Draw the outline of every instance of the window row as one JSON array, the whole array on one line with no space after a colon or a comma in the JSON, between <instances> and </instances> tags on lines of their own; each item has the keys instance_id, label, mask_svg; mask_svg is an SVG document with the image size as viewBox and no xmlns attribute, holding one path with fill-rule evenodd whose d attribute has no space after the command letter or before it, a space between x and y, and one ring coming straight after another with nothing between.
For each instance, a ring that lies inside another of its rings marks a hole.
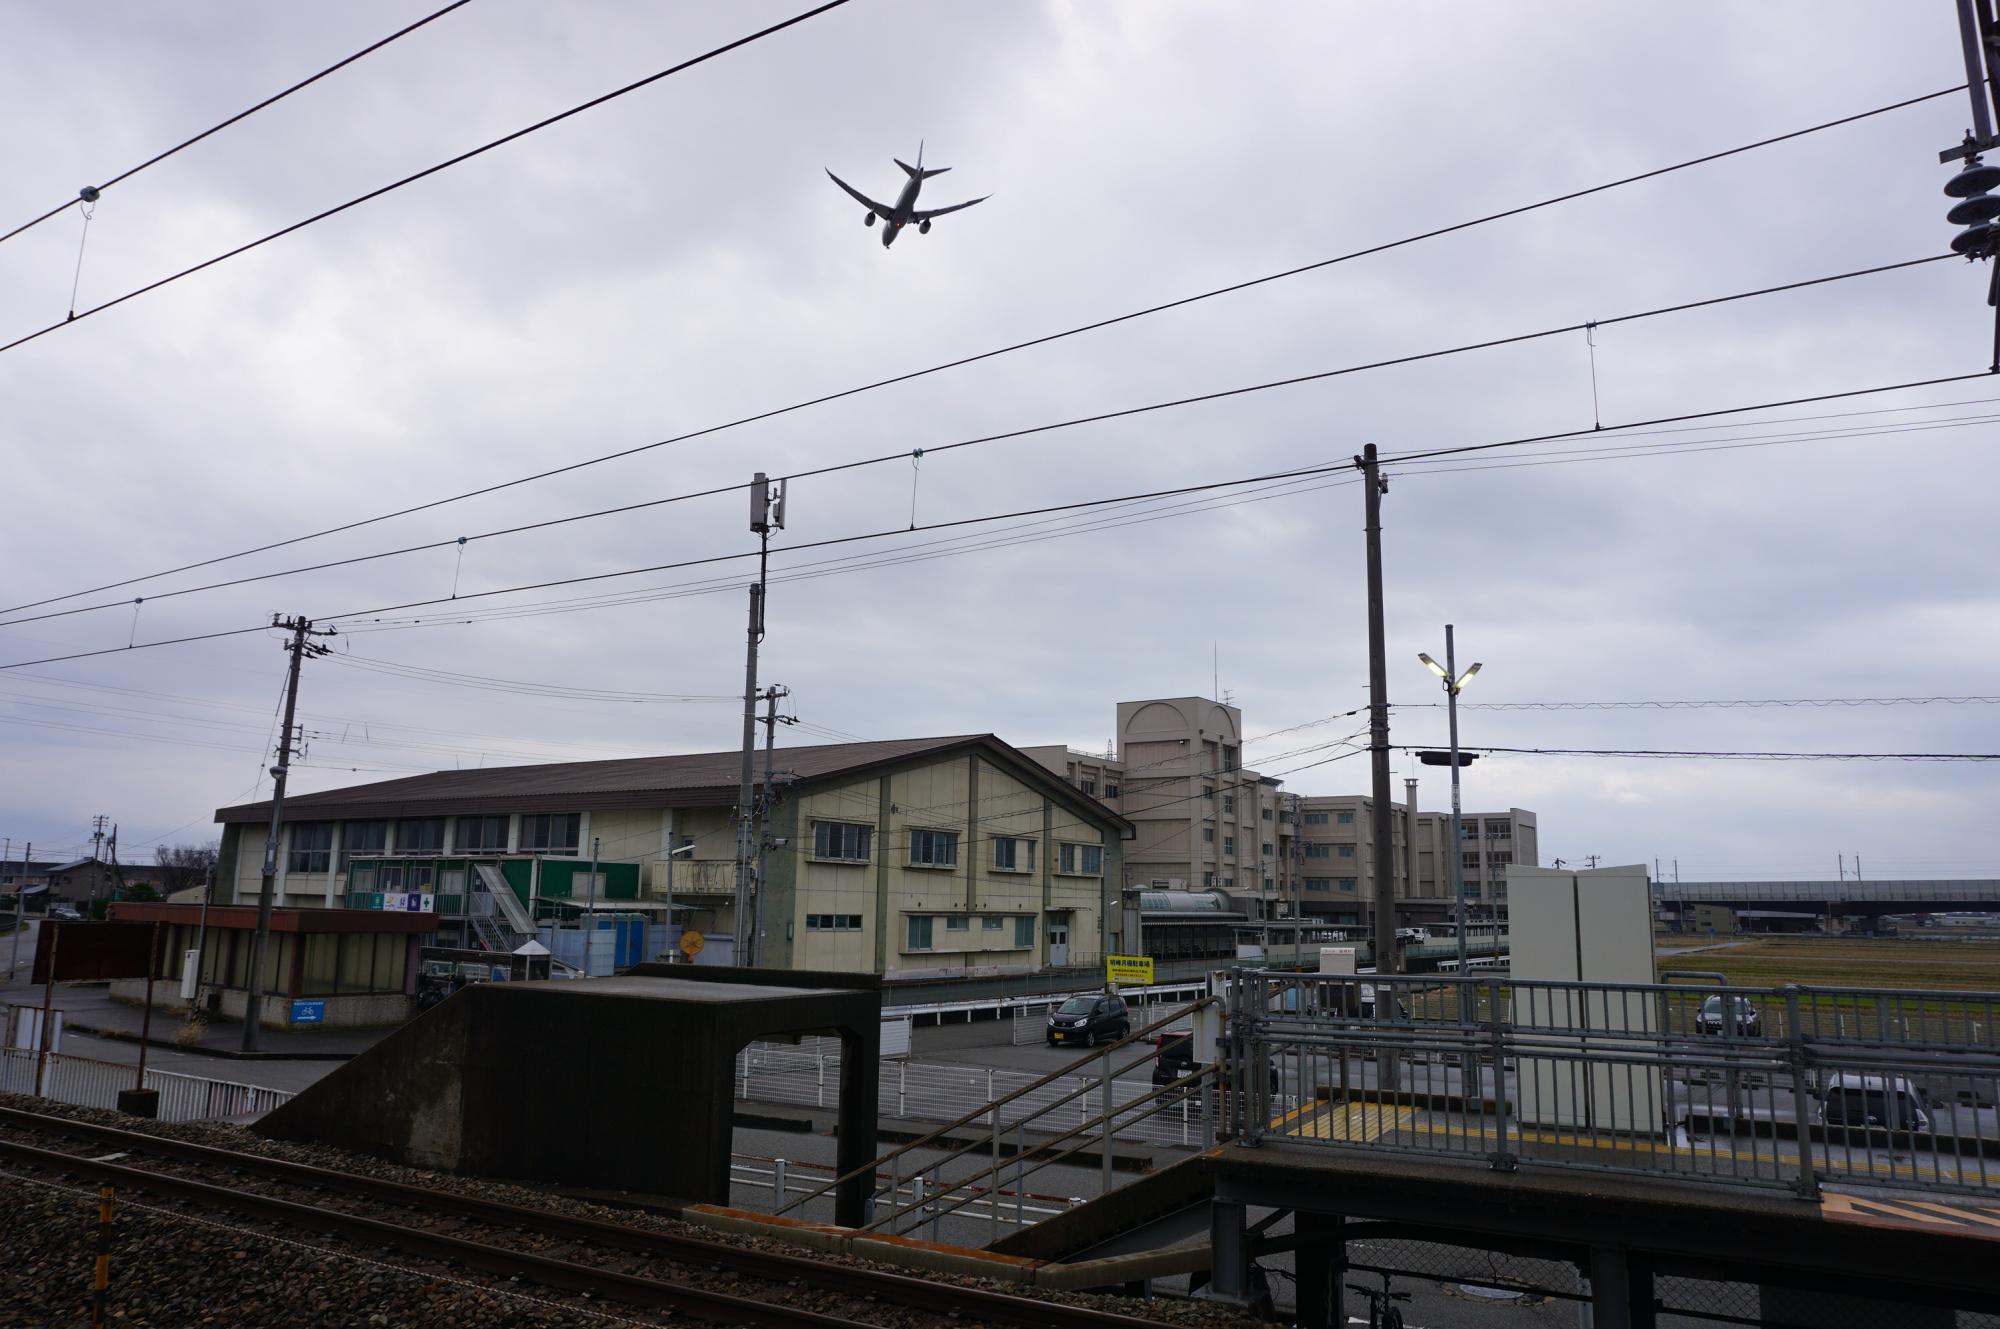
<instances>
[{"instance_id":1,"label":"window row","mask_svg":"<svg viewBox=\"0 0 2000 1329\"><path fill-rule=\"evenodd\" d=\"M970 932L972 915L957 914L953 915L913 915L906 919L906 951L928 951L934 949L938 918L943 918L945 932ZM1035 919L1031 916L1012 916L1012 948L1025 949L1035 945ZM1005 931L1010 916L998 915L979 915L981 933Z\"/></svg>"},{"instance_id":2,"label":"window row","mask_svg":"<svg viewBox=\"0 0 2000 1329\"><path fill-rule=\"evenodd\" d=\"M862 930L862 914L807 914L806 919L806 927L808 931L858 932Z\"/></svg>"},{"instance_id":3,"label":"window row","mask_svg":"<svg viewBox=\"0 0 2000 1329\"><path fill-rule=\"evenodd\" d=\"M342 822L339 859L342 869L353 858L392 855L495 854L508 852L509 816L462 816L451 820L443 817ZM581 814L529 814L521 817L516 852L575 855L580 851ZM286 871L303 874L325 873L331 868L333 854L334 822L289 824Z\"/></svg>"},{"instance_id":4,"label":"window row","mask_svg":"<svg viewBox=\"0 0 2000 1329\"><path fill-rule=\"evenodd\" d=\"M865 823L813 822L813 857L829 861L863 863L871 861L874 827ZM952 868L959 864L959 832L914 828L910 830L908 863L914 866ZM1031 873L1036 870L1039 841L1031 837L991 835L991 869L1002 872ZM1058 842L1058 871L1065 874L1102 875L1103 846Z\"/></svg>"}]
</instances>

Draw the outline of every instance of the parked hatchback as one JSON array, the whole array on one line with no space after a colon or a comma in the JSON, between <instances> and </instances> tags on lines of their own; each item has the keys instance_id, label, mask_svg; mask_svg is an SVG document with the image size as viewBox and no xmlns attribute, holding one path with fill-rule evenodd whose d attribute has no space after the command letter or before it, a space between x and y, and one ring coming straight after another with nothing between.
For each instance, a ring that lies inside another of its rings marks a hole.
<instances>
[{"instance_id":1,"label":"parked hatchback","mask_svg":"<svg viewBox=\"0 0 2000 1329\"><path fill-rule=\"evenodd\" d=\"M1702 1034L1718 1035L1726 1032L1745 1037L1757 1037L1761 1032L1760 1014L1747 998L1733 994L1726 996L1718 994L1709 996L1703 1001L1696 1018L1697 1031Z\"/></svg>"},{"instance_id":2,"label":"parked hatchback","mask_svg":"<svg viewBox=\"0 0 2000 1329\"><path fill-rule=\"evenodd\" d=\"M1907 1078L1837 1072L1827 1083L1821 1103L1821 1119L1827 1124L1928 1132L1931 1124L1918 1092Z\"/></svg>"},{"instance_id":3,"label":"parked hatchback","mask_svg":"<svg viewBox=\"0 0 2000 1329\"><path fill-rule=\"evenodd\" d=\"M1056 1008L1048 1018L1046 1034L1048 1046L1070 1043L1092 1046L1101 1041L1116 1041L1130 1033L1130 1017L1124 1001L1117 996L1074 996Z\"/></svg>"}]
</instances>

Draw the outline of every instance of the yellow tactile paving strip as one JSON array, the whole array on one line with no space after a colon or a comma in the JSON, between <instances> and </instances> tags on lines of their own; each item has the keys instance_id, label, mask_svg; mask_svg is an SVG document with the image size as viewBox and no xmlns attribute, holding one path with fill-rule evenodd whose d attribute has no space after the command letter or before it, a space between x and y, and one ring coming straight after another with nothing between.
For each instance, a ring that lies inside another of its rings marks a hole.
<instances>
[{"instance_id":1,"label":"yellow tactile paving strip","mask_svg":"<svg viewBox=\"0 0 2000 1329\"><path fill-rule=\"evenodd\" d=\"M1867 1226L1940 1233L2000 1241L2000 1202L1988 1203L1966 1201L1950 1202L1906 1198L1884 1199L1829 1193L1822 1197L1821 1212L1825 1219Z\"/></svg>"}]
</instances>

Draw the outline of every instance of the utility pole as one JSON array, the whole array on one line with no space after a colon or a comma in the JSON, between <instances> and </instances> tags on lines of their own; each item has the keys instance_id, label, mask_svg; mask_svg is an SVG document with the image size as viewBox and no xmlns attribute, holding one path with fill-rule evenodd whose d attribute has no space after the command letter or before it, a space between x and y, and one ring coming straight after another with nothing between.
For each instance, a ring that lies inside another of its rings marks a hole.
<instances>
[{"instance_id":1,"label":"utility pole","mask_svg":"<svg viewBox=\"0 0 2000 1329\"><path fill-rule=\"evenodd\" d=\"M331 629L315 630L310 620L298 615L285 620L274 616L272 626L288 629L292 635L285 648L290 656L282 727L276 765L269 770L274 780L272 806L261 875L258 912L246 996L241 1052L257 1053L265 970L282 824L283 802L290 762L294 749L296 704L302 659L327 653L328 648L307 639L311 637L335 635Z\"/></svg>"},{"instance_id":2,"label":"utility pole","mask_svg":"<svg viewBox=\"0 0 2000 1329\"><path fill-rule=\"evenodd\" d=\"M1417 811L1417 796L1418 780L1414 777L1405 777L1406 797L1404 820L1405 840L1404 851L1405 887L1406 896L1414 897L1418 895L1418 869L1419 859L1417 843L1418 816Z\"/></svg>"},{"instance_id":3,"label":"utility pole","mask_svg":"<svg viewBox=\"0 0 2000 1329\"><path fill-rule=\"evenodd\" d=\"M12 982L18 970L21 935L25 925L24 903L30 862L32 857L32 841L28 841L25 849L20 872L16 879L16 911L15 928L8 982Z\"/></svg>"},{"instance_id":4,"label":"utility pole","mask_svg":"<svg viewBox=\"0 0 2000 1329\"><path fill-rule=\"evenodd\" d=\"M1392 850L1391 783L1380 518L1381 496L1387 485L1380 475L1376 446L1369 443L1355 461L1364 476L1367 606L1369 649L1369 722L1372 786L1371 837L1373 842L1374 956L1378 976L1398 972ZM1377 1004L1386 1008L1390 1003L1384 999ZM1391 996L1384 988L1381 999Z\"/></svg>"},{"instance_id":5,"label":"utility pole","mask_svg":"<svg viewBox=\"0 0 2000 1329\"><path fill-rule=\"evenodd\" d=\"M1593 870L1597 868L1601 856L1597 854L1591 854L1586 856L1586 861L1588 869Z\"/></svg>"},{"instance_id":6,"label":"utility pole","mask_svg":"<svg viewBox=\"0 0 2000 1329\"><path fill-rule=\"evenodd\" d=\"M774 728L781 719L790 724L795 717L779 717L776 712L777 700L789 695L789 689L781 685L771 685L762 694L766 702L764 779L758 799L757 856L752 914L752 943L749 963L753 966L761 964L763 956L763 908L767 878L768 858L771 843L769 833L769 814L774 801Z\"/></svg>"},{"instance_id":7,"label":"utility pole","mask_svg":"<svg viewBox=\"0 0 2000 1329\"><path fill-rule=\"evenodd\" d=\"M766 473L756 472L751 485L749 529L760 537L758 580L749 589L746 665L738 806L733 925L736 964L745 964L754 942L748 911L753 852L753 790L758 698L758 653L765 627L765 601L770 531L784 528L784 482L780 481L775 497Z\"/></svg>"},{"instance_id":8,"label":"utility pole","mask_svg":"<svg viewBox=\"0 0 2000 1329\"><path fill-rule=\"evenodd\" d=\"M1458 941L1459 974L1467 973L1468 953L1466 934L1468 922L1464 878L1460 776L1460 768L1475 758L1461 755L1458 744L1457 699L1464 686L1483 666L1475 662L1462 676L1456 671L1454 626L1448 623L1445 627L1446 645L1446 663L1442 669L1425 653L1419 652L1419 659L1443 680L1447 701L1450 747L1448 759L1451 767L1451 805L1452 873Z\"/></svg>"}]
</instances>

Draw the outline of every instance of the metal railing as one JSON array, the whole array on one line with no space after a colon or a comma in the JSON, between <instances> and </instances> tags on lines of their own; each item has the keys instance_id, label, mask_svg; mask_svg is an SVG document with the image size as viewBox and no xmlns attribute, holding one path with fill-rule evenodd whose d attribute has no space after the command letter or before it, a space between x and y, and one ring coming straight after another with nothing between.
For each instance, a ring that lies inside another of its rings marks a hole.
<instances>
[{"instance_id":1,"label":"metal railing","mask_svg":"<svg viewBox=\"0 0 2000 1329\"><path fill-rule=\"evenodd\" d=\"M1607 1170L1777 1187L1814 1197L1823 1183L2000 1193L2000 994L1816 988L1735 989L1711 976L1690 984L1619 985L1526 981L1491 975L1351 978L1238 970L1232 977L1227 1032L1236 1079L1228 1128L1250 1141L1277 1137L1322 1146L1484 1159L1493 1167L1542 1166ZM1299 1100L1295 1108L1271 1099L1272 1080Z\"/></svg>"},{"instance_id":2,"label":"metal railing","mask_svg":"<svg viewBox=\"0 0 2000 1329\"><path fill-rule=\"evenodd\" d=\"M47 1053L38 1074L36 1050L11 1048L0 1050L0 1091L35 1096L75 1106L116 1109L118 1093L136 1087L136 1067L60 1053ZM293 1092L148 1068L143 1087L159 1092L157 1120L176 1122L262 1116L293 1097Z\"/></svg>"}]
</instances>

